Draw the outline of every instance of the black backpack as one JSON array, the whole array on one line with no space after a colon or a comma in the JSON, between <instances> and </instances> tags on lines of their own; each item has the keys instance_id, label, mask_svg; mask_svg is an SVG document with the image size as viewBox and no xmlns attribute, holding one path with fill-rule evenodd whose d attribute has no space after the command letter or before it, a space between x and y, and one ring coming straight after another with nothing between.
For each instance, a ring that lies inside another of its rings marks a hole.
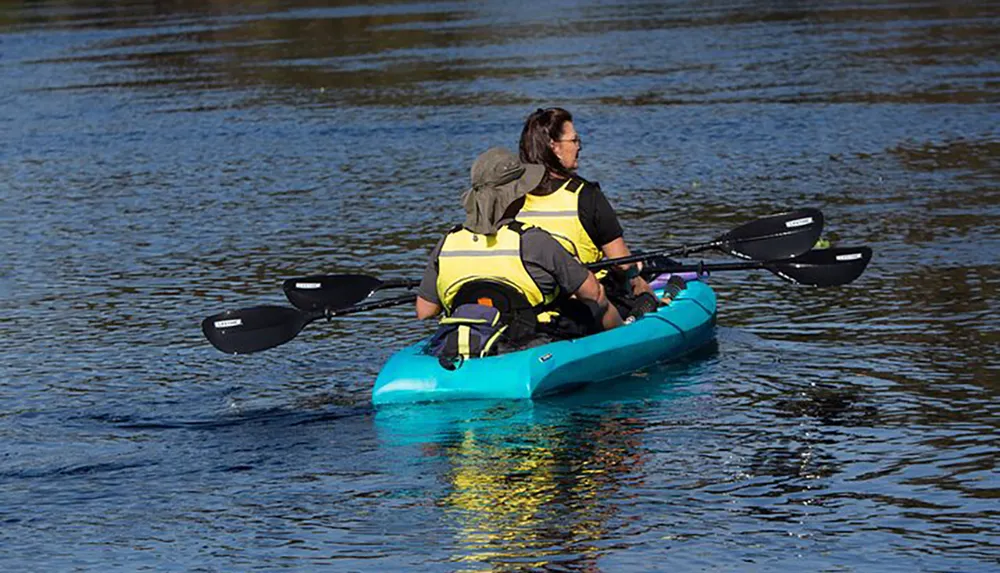
<instances>
[{"instance_id":1,"label":"black backpack","mask_svg":"<svg viewBox=\"0 0 1000 573\"><path fill-rule=\"evenodd\" d=\"M428 344L427 352L438 357L444 361L464 360L470 358L478 358L497 354L497 341L508 328L500 322L500 313L496 308L479 304L464 304L455 308L451 315L442 319L437 330Z\"/></svg>"},{"instance_id":2,"label":"black backpack","mask_svg":"<svg viewBox=\"0 0 1000 573\"><path fill-rule=\"evenodd\" d=\"M499 342L518 342L535 335L537 324L536 314L523 295L508 285L492 281L475 281L462 286L454 300L455 307L451 315L442 319L427 348L427 353L438 356L442 365L453 370L456 363L469 358L483 357L497 354Z\"/></svg>"}]
</instances>

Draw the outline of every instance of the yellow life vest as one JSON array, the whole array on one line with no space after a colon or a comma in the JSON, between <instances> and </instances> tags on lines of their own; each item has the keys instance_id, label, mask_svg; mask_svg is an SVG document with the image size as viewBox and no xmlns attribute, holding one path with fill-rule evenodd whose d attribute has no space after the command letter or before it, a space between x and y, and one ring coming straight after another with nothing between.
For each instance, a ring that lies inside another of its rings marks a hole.
<instances>
[{"instance_id":1,"label":"yellow life vest","mask_svg":"<svg viewBox=\"0 0 1000 573\"><path fill-rule=\"evenodd\" d=\"M438 295L447 315L451 314L455 298L461 288L469 283L482 280L493 281L510 286L522 295L532 307L540 307L548 304L556 298L557 293L544 295L525 267L521 255L521 235L529 226L514 222L500 228L495 235L476 234L464 228L459 228L449 233L445 239L438 257L438 275L436 285Z\"/></svg>"},{"instance_id":2,"label":"yellow life vest","mask_svg":"<svg viewBox=\"0 0 1000 573\"><path fill-rule=\"evenodd\" d=\"M539 227L548 232L563 245L566 250L583 264L595 263L604 257L600 247L594 243L580 221L579 214L579 193L586 183L575 179L569 179L552 194L540 196L529 193L525 198L525 203L515 219Z\"/></svg>"}]
</instances>

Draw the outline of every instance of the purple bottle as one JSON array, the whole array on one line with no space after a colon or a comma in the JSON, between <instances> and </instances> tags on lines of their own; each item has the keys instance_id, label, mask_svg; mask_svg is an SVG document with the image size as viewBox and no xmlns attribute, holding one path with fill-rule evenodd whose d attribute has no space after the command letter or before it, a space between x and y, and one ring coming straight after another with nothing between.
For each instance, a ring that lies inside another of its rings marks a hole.
<instances>
[{"instance_id":1,"label":"purple bottle","mask_svg":"<svg viewBox=\"0 0 1000 573\"><path fill-rule=\"evenodd\" d=\"M666 273L659 275L649 282L650 287L656 290L665 288L669 280L673 276L677 276L681 278L686 282L701 280L708 277L708 273L704 272L700 275L696 272L683 272L679 273Z\"/></svg>"}]
</instances>

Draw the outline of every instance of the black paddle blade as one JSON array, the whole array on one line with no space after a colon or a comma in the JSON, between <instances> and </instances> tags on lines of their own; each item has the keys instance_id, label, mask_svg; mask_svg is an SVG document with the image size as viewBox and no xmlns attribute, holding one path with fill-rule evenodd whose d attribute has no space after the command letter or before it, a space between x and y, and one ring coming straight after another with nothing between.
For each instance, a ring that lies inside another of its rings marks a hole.
<instances>
[{"instance_id":1,"label":"black paddle blade","mask_svg":"<svg viewBox=\"0 0 1000 573\"><path fill-rule=\"evenodd\" d=\"M807 208L770 216L752 221L738 227L721 236L719 240L721 249L732 255L749 260L770 260L792 258L804 254L814 246L822 233L824 221L822 213L818 209Z\"/></svg>"},{"instance_id":2,"label":"black paddle blade","mask_svg":"<svg viewBox=\"0 0 1000 573\"><path fill-rule=\"evenodd\" d=\"M205 336L213 346L223 352L231 354L247 354L271 348L282 344L294 338L302 328L318 316L287 307L265 305L223 312L204 319L202 323L202 329Z\"/></svg>"},{"instance_id":3,"label":"black paddle blade","mask_svg":"<svg viewBox=\"0 0 1000 573\"><path fill-rule=\"evenodd\" d=\"M383 281L372 276L357 274L338 274L336 275L317 275L286 280L283 284L283 291L292 305L301 310L313 310L326 309L335 310L351 306L369 297L372 293L383 285Z\"/></svg>"},{"instance_id":4,"label":"black paddle blade","mask_svg":"<svg viewBox=\"0 0 1000 573\"><path fill-rule=\"evenodd\" d=\"M782 278L794 283L821 287L847 284L858 278L864 271L872 257L872 250L868 247L859 247L855 248L834 248L810 251L789 261L776 261L765 264L768 269Z\"/></svg>"}]
</instances>

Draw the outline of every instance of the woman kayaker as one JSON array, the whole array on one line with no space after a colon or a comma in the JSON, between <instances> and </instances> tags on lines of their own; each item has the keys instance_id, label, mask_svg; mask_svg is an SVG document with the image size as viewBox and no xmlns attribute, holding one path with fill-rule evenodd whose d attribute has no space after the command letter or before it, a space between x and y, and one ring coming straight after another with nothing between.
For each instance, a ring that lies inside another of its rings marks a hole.
<instances>
[{"instance_id":1,"label":"woman kayaker","mask_svg":"<svg viewBox=\"0 0 1000 573\"><path fill-rule=\"evenodd\" d=\"M520 158L523 162L545 165L548 177L539 187L527 195L517 219L540 227L552 234L566 249L584 264L592 263L605 258L617 258L631 255L616 213L597 183L588 181L577 174L582 141L574 126L572 114L565 109L555 107L546 109L539 108L527 117L519 142ZM639 274L641 267L637 262L617 267L619 274L617 284L627 283L632 296L653 292L649 285Z\"/></svg>"},{"instance_id":2,"label":"woman kayaker","mask_svg":"<svg viewBox=\"0 0 1000 573\"><path fill-rule=\"evenodd\" d=\"M622 325L622 318L614 305L609 304L602 285L592 273L566 252L554 238L542 229L513 220L521 199L545 178L545 167L523 163L510 151L503 148L491 148L476 159L471 168L472 187L461 196L467 216L463 225L456 227L442 238L432 252L420 284L416 301L416 315L422 320L444 312L450 318L459 305L482 303L492 307L496 298L509 298L510 291L533 319L545 307L551 306L558 296L572 294L587 307L592 318L603 330Z\"/></svg>"}]
</instances>

